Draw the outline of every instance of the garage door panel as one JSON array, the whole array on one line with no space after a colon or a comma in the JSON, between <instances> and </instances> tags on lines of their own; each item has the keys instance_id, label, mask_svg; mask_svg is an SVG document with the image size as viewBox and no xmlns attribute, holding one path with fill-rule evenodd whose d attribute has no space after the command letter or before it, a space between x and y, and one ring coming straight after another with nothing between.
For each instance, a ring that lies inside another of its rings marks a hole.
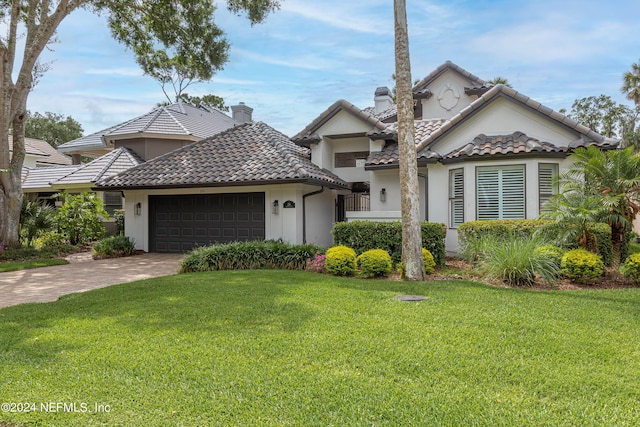
<instances>
[{"instance_id":1,"label":"garage door panel","mask_svg":"<svg viewBox=\"0 0 640 427\"><path fill-rule=\"evenodd\" d=\"M149 218L150 250L154 252L187 252L198 246L205 246L215 243L222 243L234 241L259 240L265 238L265 193L239 193L237 194L181 195L177 196L149 196L150 211Z\"/></svg>"}]
</instances>

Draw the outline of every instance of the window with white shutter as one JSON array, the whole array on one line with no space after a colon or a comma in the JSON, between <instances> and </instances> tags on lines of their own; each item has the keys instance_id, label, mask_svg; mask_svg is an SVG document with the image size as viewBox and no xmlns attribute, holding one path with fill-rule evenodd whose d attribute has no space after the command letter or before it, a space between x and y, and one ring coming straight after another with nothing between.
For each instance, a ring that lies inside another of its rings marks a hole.
<instances>
[{"instance_id":1,"label":"window with white shutter","mask_svg":"<svg viewBox=\"0 0 640 427\"><path fill-rule=\"evenodd\" d=\"M464 176L463 169L460 169L449 170L449 199L450 221L450 228L456 228L464 222Z\"/></svg>"},{"instance_id":2,"label":"window with white shutter","mask_svg":"<svg viewBox=\"0 0 640 427\"><path fill-rule=\"evenodd\" d=\"M513 166L489 167L478 167L476 170L476 176L477 220L503 219L523 219L526 217L525 182L525 169L524 165L515 165Z\"/></svg>"},{"instance_id":3,"label":"window with white shutter","mask_svg":"<svg viewBox=\"0 0 640 427\"><path fill-rule=\"evenodd\" d=\"M540 163L538 170L539 192L539 212L545 212L545 205L553 195L558 193L558 184L555 180L555 178L558 174L558 164L546 164Z\"/></svg>"}]
</instances>

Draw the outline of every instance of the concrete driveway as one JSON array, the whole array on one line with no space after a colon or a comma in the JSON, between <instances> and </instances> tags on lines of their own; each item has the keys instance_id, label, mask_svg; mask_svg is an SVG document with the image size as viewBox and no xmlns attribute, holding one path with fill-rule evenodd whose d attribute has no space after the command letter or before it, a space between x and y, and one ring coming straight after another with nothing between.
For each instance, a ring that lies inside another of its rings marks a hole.
<instances>
[{"instance_id":1,"label":"concrete driveway","mask_svg":"<svg viewBox=\"0 0 640 427\"><path fill-rule=\"evenodd\" d=\"M100 260L93 260L89 253L73 255L67 258L71 263L67 265L46 267L5 273L0 273L0 308L30 302L45 302L54 301L63 295L76 292L81 292L111 285L173 274L177 272L179 262L183 255L177 254L145 254L128 257Z\"/></svg>"}]
</instances>

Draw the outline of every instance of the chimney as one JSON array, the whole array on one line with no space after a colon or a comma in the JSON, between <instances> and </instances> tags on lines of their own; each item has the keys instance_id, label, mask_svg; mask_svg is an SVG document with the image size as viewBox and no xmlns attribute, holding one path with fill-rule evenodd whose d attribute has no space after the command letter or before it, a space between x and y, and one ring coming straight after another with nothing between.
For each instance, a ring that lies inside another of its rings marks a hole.
<instances>
[{"instance_id":1,"label":"chimney","mask_svg":"<svg viewBox=\"0 0 640 427\"><path fill-rule=\"evenodd\" d=\"M232 118L241 124L248 123L252 122L252 115L253 109L245 105L244 102L240 102L239 105L231 106L232 114Z\"/></svg>"},{"instance_id":2,"label":"chimney","mask_svg":"<svg viewBox=\"0 0 640 427\"><path fill-rule=\"evenodd\" d=\"M387 87L378 87L375 91L374 101L375 103L375 113L380 113L391 108L394 104L393 100L391 96L391 90Z\"/></svg>"}]
</instances>

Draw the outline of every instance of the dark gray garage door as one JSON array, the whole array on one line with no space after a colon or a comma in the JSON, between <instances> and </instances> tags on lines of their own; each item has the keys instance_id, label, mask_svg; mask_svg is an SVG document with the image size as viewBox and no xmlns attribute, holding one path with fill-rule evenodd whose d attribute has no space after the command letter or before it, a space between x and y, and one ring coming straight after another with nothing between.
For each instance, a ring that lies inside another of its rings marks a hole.
<instances>
[{"instance_id":1,"label":"dark gray garage door","mask_svg":"<svg viewBox=\"0 0 640 427\"><path fill-rule=\"evenodd\" d=\"M149 196L149 220L150 252L187 252L195 247L225 242L259 240L265 238L265 193L239 193L232 194L185 195L167 196Z\"/></svg>"}]
</instances>

